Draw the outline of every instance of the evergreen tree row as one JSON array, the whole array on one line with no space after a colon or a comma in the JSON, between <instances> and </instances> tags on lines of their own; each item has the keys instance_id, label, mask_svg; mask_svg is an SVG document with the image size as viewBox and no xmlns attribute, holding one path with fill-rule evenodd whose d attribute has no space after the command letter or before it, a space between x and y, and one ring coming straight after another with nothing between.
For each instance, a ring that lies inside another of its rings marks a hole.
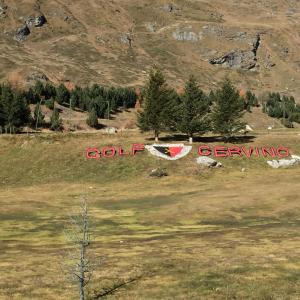
<instances>
[{"instance_id":1,"label":"evergreen tree row","mask_svg":"<svg viewBox=\"0 0 300 300\"><path fill-rule=\"evenodd\" d=\"M300 105L296 103L294 97L282 96L278 93L269 93L266 101L263 105L263 112L268 114L269 116L274 118L281 119L282 124L287 127L292 128L293 126L293 122L300 123Z\"/></svg>"},{"instance_id":2,"label":"evergreen tree row","mask_svg":"<svg viewBox=\"0 0 300 300\"><path fill-rule=\"evenodd\" d=\"M136 101L136 94L134 88L108 87L108 88L95 84L90 87L83 87L76 86L71 91L67 89L65 85L61 83L58 87L54 87L51 83L42 84L41 82L37 82L34 87L30 88L25 94L26 99L32 104L35 104L41 101L41 99L45 100L45 104L50 108L53 107L53 102L54 100L61 105L67 106L74 110L75 109L79 109L83 111L92 112L90 111L96 112L97 118L108 118L110 113L116 111L119 107L128 108L134 108Z\"/></svg>"},{"instance_id":3,"label":"evergreen tree row","mask_svg":"<svg viewBox=\"0 0 300 300\"><path fill-rule=\"evenodd\" d=\"M151 72L149 79L144 91L144 98L143 111L139 114L138 121L138 125L141 131L153 131L156 142L160 133L168 131L182 132L188 136L191 143L195 135L201 135L210 131L220 134L227 139L231 138L237 133L245 128L245 123L241 120L246 108L248 111L250 107L257 105L255 95L251 93L247 94L249 104L245 105L245 100L234 87L229 80L225 80L219 89L211 92L207 94L199 88L195 78L192 75L186 83L183 95L178 95L175 90L168 87L162 71L156 69Z\"/></svg>"},{"instance_id":4,"label":"evergreen tree row","mask_svg":"<svg viewBox=\"0 0 300 300\"><path fill-rule=\"evenodd\" d=\"M49 109L53 111L49 126L53 130L59 130L63 127L59 115L59 111L55 106L55 102L61 105L69 107L74 110L77 109L89 112L89 116L86 122L92 127L98 127L98 118L109 118L110 114L117 111L120 106L125 109L134 107L136 102L137 97L134 88L108 87L108 88L95 84L90 87L83 88L76 86L70 92L63 83L56 87L50 83L44 84L38 80L34 86L25 91L17 91L13 89L8 85L0 85L0 132L15 133L22 127L26 125L36 128L46 126L44 119L45 117L42 111L42 105L46 105ZM32 117L29 106L31 103L36 106Z\"/></svg>"},{"instance_id":5,"label":"evergreen tree row","mask_svg":"<svg viewBox=\"0 0 300 300\"><path fill-rule=\"evenodd\" d=\"M21 93L15 92L12 90L10 86L4 85L0 85L0 132L13 133L17 132L19 128L31 122L31 115L29 107L27 101Z\"/></svg>"}]
</instances>

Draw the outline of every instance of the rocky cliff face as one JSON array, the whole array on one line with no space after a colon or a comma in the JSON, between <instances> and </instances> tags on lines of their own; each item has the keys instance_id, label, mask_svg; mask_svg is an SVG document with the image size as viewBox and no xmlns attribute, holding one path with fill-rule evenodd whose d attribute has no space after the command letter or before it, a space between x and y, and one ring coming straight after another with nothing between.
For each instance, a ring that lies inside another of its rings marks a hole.
<instances>
[{"instance_id":1,"label":"rocky cliff face","mask_svg":"<svg viewBox=\"0 0 300 300\"><path fill-rule=\"evenodd\" d=\"M284 2L277 0L255 1L215 0L175 0L171 2L160 0L149 1L143 0L102 1L90 0L0 0L0 61L1 65L0 79L20 80L35 72L41 73L54 82L69 81L80 84L88 84L94 82L106 84L137 85L143 84L151 67L155 64L161 66L174 86L179 88L190 73L194 73L199 80L203 88L211 88L226 76L230 78L242 89L251 88L258 91L274 90L300 96L300 85L299 30L300 2L295 0Z\"/></svg>"}]
</instances>

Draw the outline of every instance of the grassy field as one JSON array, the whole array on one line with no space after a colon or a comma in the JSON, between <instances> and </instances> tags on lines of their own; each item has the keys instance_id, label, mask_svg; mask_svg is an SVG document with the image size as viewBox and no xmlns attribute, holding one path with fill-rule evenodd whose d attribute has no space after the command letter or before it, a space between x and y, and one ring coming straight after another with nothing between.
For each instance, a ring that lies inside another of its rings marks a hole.
<instances>
[{"instance_id":1,"label":"grassy field","mask_svg":"<svg viewBox=\"0 0 300 300\"><path fill-rule=\"evenodd\" d=\"M133 132L127 134L112 136L92 134L17 136L0 136L0 218L0 266L1 272L0 299L78 299L77 290L64 276L61 267L64 255L71 246L65 238L64 232L70 214L78 208L81 196L87 196L92 224L93 242L90 253L99 263L89 288L90 299L119 284L125 284L104 299L300 299L300 167L275 170L268 167L264 158L245 159L236 157L221 160L225 168L214 170L201 169L195 164L196 150L181 160L174 162L160 160L145 152L134 157L86 161L84 154L85 147L121 144L129 149L131 143L141 142L152 143L143 136ZM271 133L259 132L251 139L251 145L283 145L291 148L293 154L300 154L300 135L297 129L275 131ZM160 179L149 177L150 171L159 166L165 167L170 175Z\"/></svg>"}]
</instances>

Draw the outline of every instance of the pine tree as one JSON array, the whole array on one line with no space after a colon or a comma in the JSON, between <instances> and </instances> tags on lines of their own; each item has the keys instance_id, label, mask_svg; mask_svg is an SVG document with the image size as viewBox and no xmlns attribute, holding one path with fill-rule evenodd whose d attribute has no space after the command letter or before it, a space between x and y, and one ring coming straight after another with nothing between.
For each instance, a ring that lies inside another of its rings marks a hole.
<instances>
[{"instance_id":1,"label":"pine tree","mask_svg":"<svg viewBox=\"0 0 300 300\"><path fill-rule=\"evenodd\" d=\"M46 107L51 110L53 110L55 106L55 102L53 98L51 98L45 101L45 103Z\"/></svg>"},{"instance_id":2,"label":"pine tree","mask_svg":"<svg viewBox=\"0 0 300 300\"><path fill-rule=\"evenodd\" d=\"M167 102L167 98L170 91L167 87L165 79L163 74L159 69L155 69L151 71L150 76L145 88L145 94L143 110L138 116L138 126L142 132L148 131L152 130L154 132L155 140L158 141L158 137L161 132L165 129L165 122L166 124L165 115L165 111Z\"/></svg>"},{"instance_id":3,"label":"pine tree","mask_svg":"<svg viewBox=\"0 0 300 300\"><path fill-rule=\"evenodd\" d=\"M64 84L61 84L57 87L56 92L56 99L59 104L69 103L70 99L70 93L68 89L66 88Z\"/></svg>"},{"instance_id":4,"label":"pine tree","mask_svg":"<svg viewBox=\"0 0 300 300\"><path fill-rule=\"evenodd\" d=\"M98 117L95 109L93 108L89 113L88 117L86 123L87 121L87 125L91 127L96 128L99 126L98 119Z\"/></svg>"},{"instance_id":5,"label":"pine tree","mask_svg":"<svg viewBox=\"0 0 300 300\"><path fill-rule=\"evenodd\" d=\"M44 91L45 92L43 83L40 81L36 81L35 86L34 84L33 90L34 94L38 95L40 97L44 95Z\"/></svg>"},{"instance_id":6,"label":"pine tree","mask_svg":"<svg viewBox=\"0 0 300 300\"><path fill-rule=\"evenodd\" d=\"M37 127L45 125L44 124L44 120L45 116L42 111L41 108L41 107L40 103L38 103L35 108L34 113L33 123L37 130Z\"/></svg>"},{"instance_id":7,"label":"pine tree","mask_svg":"<svg viewBox=\"0 0 300 300\"><path fill-rule=\"evenodd\" d=\"M1 114L0 118L1 126L4 126L9 133L14 133L18 129L29 122L30 118L30 111L27 103L22 94L16 92L12 90L10 86L2 86L1 91L0 115Z\"/></svg>"},{"instance_id":8,"label":"pine tree","mask_svg":"<svg viewBox=\"0 0 300 300\"><path fill-rule=\"evenodd\" d=\"M59 114L59 110L56 108L54 108L52 115L50 119L50 126L51 130L56 131L58 131L62 129L62 120L60 118Z\"/></svg>"},{"instance_id":9,"label":"pine tree","mask_svg":"<svg viewBox=\"0 0 300 300\"><path fill-rule=\"evenodd\" d=\"M190 76L189 80L186 83L185 92L182 98L182 103L179 110L180 112L180 118L178 128L183 133L187 134L191 143L193 142L193 137L195 133L202 134L206 133L210 128L210 124L208 116L210 109L210 105L209 100L207 96L198 86L196 80L194 76Z\"/></svg>"},{"instance_id":10,"label":"pine tree","mask_svg":"<svg viewBox=\"0 0 300 300\"><path fill-rule=\"evenodd\" d=\"M49 99L53 98L53 100L56 96L56 88L50 83L46 83L46 85L44 86L43 97L44 95L45 99Z\"/></svg>"},{"instance_id":11,"label":"pine tree","mask_svg":"<svg viewBox=\"0 0 300 300\"><path fill-rule=\"evenodd\" d=\"M174 132L178 131L178 124L180 124L181 114L180 116L181 113L179 108L182 103L181 99L177 92L173 89L172 88L168 88L165 93L164 100L164 107L161 113L161 117L163 121L163 125L164 131L169 131Z\"/></svg>"},{"instance_id":12,"label":"pine tree","mask_svg":"<svg viewBox=\"0 0 300 300\"><path fill-rule=\"evenodd\" d=\"M222 83L222 87L214 93L214 98L215 103L212 114L212 119L214 132L218 133L224 136L228 141L236 133L245 128L245 123L241 121L244 113L244 105L243 101L239 95L239 93L228 79L227 79Z\"/></svg>"},{"instance_id":13,"label":"pine tree","mask_svg":"<svg viewBox=\"0 0 300 300\"><path fill-rule=\"evenodd\" d=\"M2 134L2 127L4 127L6 119L6 117L4 109L4 105L2 97L2 87L0 84L0 123L1 131L0 131Z\"/></svg>"}]
</instances>

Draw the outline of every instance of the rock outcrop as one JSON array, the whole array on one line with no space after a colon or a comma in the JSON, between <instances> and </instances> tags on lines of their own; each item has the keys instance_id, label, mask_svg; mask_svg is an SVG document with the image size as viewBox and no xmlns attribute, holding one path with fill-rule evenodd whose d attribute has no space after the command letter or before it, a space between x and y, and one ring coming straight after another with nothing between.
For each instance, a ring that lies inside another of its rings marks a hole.
<instances>
[{"instance_id":1,"label":"rock outcrop","mask_svg":"<svg viewBox=\"0 0 300 300\"><path fill-rule=\"evenodd\" d=\"M14 37L15 40L19 42L23 42L30 33L30 31L29 27L25 24L18 28Z\"/></svg>"},{"instance_id":2,"label":"rock outcrop","mask_svg":"<svg viewBox=\"0 0 300 300\"><path fill-rule=\"evenodd\" d=\"M33 84L37 81L45 82L49 81L49 79L44 73L37 71L35 71L29 74L28 75L26 79L26 82L29 84Z\"/></svg>"},{"instance_id":3,"label":"rock outcrop","mask_svg":"<svg viewBox=\"0 0 300 300\"><path fill-rule=\"evenodd\" d=\"M210 63L214 65L216 64L225 66L231 68L241 69L248 70L255 68L255 67L257 63L257 52L260 45L261 39L259 34L258 34L255 39L253 43L253 46L251 50L234 50L220 57L211 59Z\"/></svg>"},{"instance_id":4,"label":"rock outcrop","mask_svg":"<svg viewBox=\"0 0 300 300\"><path fill-rule=\"evenodd\" d=\"M29 27L42 27L47 21L44 15L40 15L35 17L33 16L28 17L26 21L25 20L25 24Z\"/></svg>"},{"instance_id":5,"label":"rock outcrop","mask_svg":"<svg viewBox=\"0 0 300 300\"><path fill-rule=\"evenodd\" d=\"M200 33L198 34L190 30L186 29L177 29L172 35L174 39L178 40L179 41L184 41L197 42L202 39L202 33Z\"/></svg>"}]
</instances>

